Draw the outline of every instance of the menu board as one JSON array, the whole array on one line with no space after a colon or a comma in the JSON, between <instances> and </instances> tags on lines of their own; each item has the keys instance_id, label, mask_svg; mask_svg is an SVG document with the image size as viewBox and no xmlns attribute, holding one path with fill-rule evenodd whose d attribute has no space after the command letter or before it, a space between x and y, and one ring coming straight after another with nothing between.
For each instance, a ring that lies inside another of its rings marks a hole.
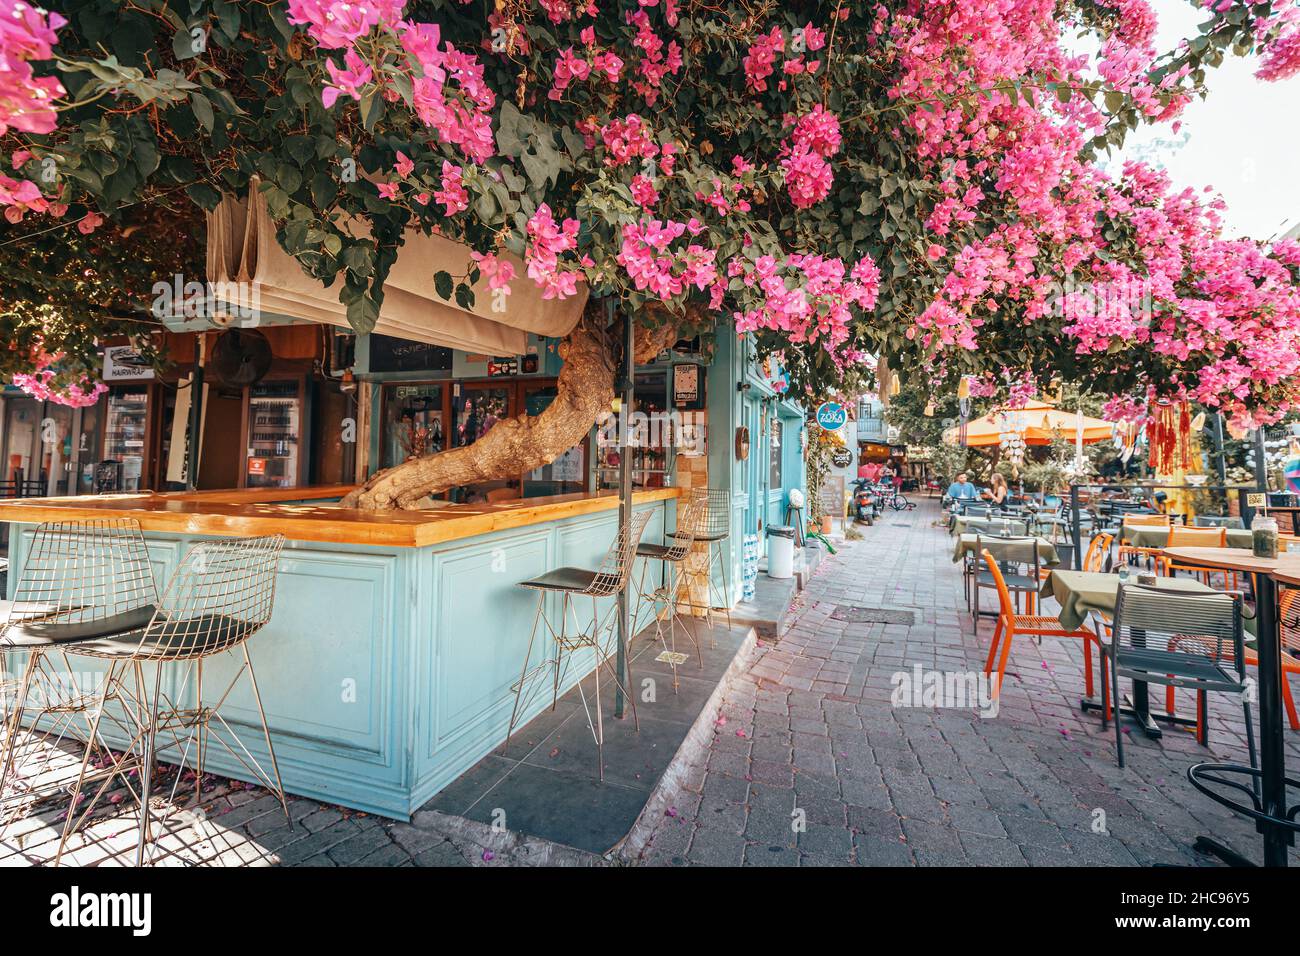
<instances>
[{"instance_id":1,"label":"menu board","mask_svg":"<svg viewBox=\"0 0 1300 956\"><path fill-rule=\"evenodd\" d=\"M704 408L703 382L700 365L693 363L681 363L673 366L673 404L675 408L698 410Z\"/></svg>"},{"instance_id":2,"label":"menu board","mask_svg":"<svg viewBox=\"0 0 1300 956\"><path fill-rule=\"evenodd\" d=\"M845 512L845 480L843 475L828 475L823 480L820 490L819 498L822 514L832 518L838 518L843 528Z\"/></svg>"},{"instance_id":3,"label":"menu board","mask_svg":"<svg viewBox=\"0 0 1300 956\"><path fill-rule=\"evenodd\" d=\"M412 341L372 332L369 336L369 372L405 372L412 371L445 373L450 376L452 368L452 352L450 348Z\"/></svg>"}]
</instances>

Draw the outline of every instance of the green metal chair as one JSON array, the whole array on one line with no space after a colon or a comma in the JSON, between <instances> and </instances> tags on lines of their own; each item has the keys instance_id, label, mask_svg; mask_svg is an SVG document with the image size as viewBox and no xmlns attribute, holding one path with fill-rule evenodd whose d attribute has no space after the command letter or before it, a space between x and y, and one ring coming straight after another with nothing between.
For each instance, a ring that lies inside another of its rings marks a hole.
<instances>
[{"instance_id":1,"label":"green metal chair","mask_svg":"<svg viewBox=\"0 0 1300 956\"><path fill-rule=\"evenodd\" d=\"M1102 681L1106 681L1109 667L1113 703L1119 705L1119 678L1196 690L1203 718L1208 691L1237 695L1242 703L1251 766L1256 767L1256 752L1244 658L1243 598L1240 592L1178 592L1140 584L1121 584L1109 638L1102 638ZM1123 735L1117 710L1115 721L1118 766L1124 767ZM1202 719L1202 743L1207 743L1208 720Z\"/></svg>"}]
</instances>

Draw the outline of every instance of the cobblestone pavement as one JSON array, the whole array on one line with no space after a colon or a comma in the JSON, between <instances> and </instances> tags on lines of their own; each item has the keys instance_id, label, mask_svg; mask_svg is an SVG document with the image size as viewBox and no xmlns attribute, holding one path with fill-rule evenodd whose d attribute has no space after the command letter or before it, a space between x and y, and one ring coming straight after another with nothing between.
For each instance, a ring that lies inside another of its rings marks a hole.
<instances>
[{"instance_id":1,"label":"cobblestone pavement","mask_svg":"<svg viewBox=\"0 0 1300 956\"><path fill-rule=\"evenodd\" d=\"M1154 742L1137 732L1126 734L1126 770L1116 766L1113 728L1103 733L1098 715L1078 710L1083 685L1081 648L1076 640L1020 640L1012 650L999 713L985 720L972 709L891 706L894 674L915 668L952 673L982 670L993 622L972 628L949 535L937 525L938 503L923 501L915 512L888 516L817 570L792 630L775 646L764 647L746 675L730 687L709 748L653 835L640 860L649 865L1218 865L1189 848L1197 834L1213 835L1258 861L1261 840L1250 825L1196 792L1184 776L1190 764L1218 758L1245 763L1244 723L1239 706L1218 698L1211 703L1211 749L1201 748L1191 732L1176 728ZM915 625L843 622L832 615L840 605L912 610ZM1300 734L1288 733L1288 761L1300 762ZM1153 687L1153 707L1164 704Z\"/></svg>"},{"instance_id":2,"label":"cobblestone pavement","mask_svg":"<svg viewBox=\"0 0 1300 956\"><path fill-rule=\"evenodd\" d=\"M949 538L931 501L914 512L889 516L822 564L799 601L794 625L779 644L762 647L750 668L730 685L709 748L693 757L682 788L635 862L648 865L1059 865L1208 864L1189 849L1197 834L1212 834L1258 860L1260 844L1253 828L1194 791L1184 776L1189 764L1213 758L1245 762L1241 711L1222 700L1211 703L1211 750L1202 749L1188 731L1172 730L1156 743L1137 733L1126 736L1127 770L1115 765L1113 731L1101 732L1098 716L1079 712L1083 661L1076 641L1021 641L1013 649L999 714L986 720L971 710L892 706L893 675L901 671L979 672L992 624L973 632ZM165 853L157 862L170 865L399 866L606 865L608 860L426 810L401 824L300 798L289 799L291 826L275 798L262 790L209 777L198 814L182 809L160 842ZM0 836L0 867L50 862L62 824L62 805L14 821ZM97 821L72 843L68 863L113 866L135 843L134 820L120 816ZM837 619L840 605L912 611L915 624L854 623ZM1300 734L1288 734L1288 759L1300 763Z\"/></svg>"}]
</instances>

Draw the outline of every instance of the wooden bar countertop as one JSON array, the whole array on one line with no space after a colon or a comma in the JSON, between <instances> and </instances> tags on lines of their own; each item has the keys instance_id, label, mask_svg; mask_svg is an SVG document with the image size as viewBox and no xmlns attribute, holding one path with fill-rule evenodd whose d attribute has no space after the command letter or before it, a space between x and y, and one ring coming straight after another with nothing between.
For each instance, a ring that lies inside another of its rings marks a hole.
<instances>
[{"instance_id":1,"label":"wooden bar countertop","mask_svg":"<svg viewBox=\"0 0 1300 956\"><path fill-rule=\"evenodd\" d=\"M339 498L352 490L352 486L317 486L297 488L159 493L152 492L44 498L0 499L0 521L30 523L118 517L136 518L143 530L190 534L245 536L282 533L287 539L361 545L419 547L462 539L482 534L616 509L619 501L616 492L583 493L474 504L437 502L425 509L376 512L346 509L330 504L300 504L291 502ZM679 488L640 490L633 497L637 504L677 498Z\"/></svg>"}]
</instances>

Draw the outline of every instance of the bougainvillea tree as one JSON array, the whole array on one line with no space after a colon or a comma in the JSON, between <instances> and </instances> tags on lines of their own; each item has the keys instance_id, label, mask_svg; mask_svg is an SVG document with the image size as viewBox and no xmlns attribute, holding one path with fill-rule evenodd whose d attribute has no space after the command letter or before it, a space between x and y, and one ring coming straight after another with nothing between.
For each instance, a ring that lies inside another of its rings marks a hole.
<instances>
[{"instance_id":1,"label":"bougainvillea tree","mask_svg":"<svg viewBox=\"0 0 1300 956\"><path fill-rule=\"evenodd\" d=\"M65 2L47 14L16 0L0 0L0 135L5 135L0 201L24 242L0 241L9 258L38 258L48 246L124 224L145 209L167 208L174 231L192 236L201 209L259 182L282 245L309 273L333 284L359 332L372 328L383 307L385 281L408 230L436 231L468 246L464 268L428 276L440 295L467 304L480 277L502 292L525 281L562 300L588 284L593 306L565 343L559 399L540 416L503 422L479 442L379 474L352 501L367 508L410 504L433 490L531 467L574 445L611 398L616 352L601 304L611 298L639 323L638 358L650 357L682 331L720 328L755 337L760 355L781 352L796 395L816 395L852 383L873 352L941 383L963 373L1092 379L1114 395L1154 387L1216 405L1240 419L1267 417L1300 398L1295 354L1297 249L1221 238L1215 201L1180 191L1145 166L1108 177L1095 160L1140 122L1173 122L1225 53L1259 53L1261 79L1283 79L1300 68L1295 2L1209 2L1200 34L1164 54L1154 48L1155 14L1146 0L905 0L826 3L526 0L344 3L338 0Z\"/></svg>"}]
</instances>

